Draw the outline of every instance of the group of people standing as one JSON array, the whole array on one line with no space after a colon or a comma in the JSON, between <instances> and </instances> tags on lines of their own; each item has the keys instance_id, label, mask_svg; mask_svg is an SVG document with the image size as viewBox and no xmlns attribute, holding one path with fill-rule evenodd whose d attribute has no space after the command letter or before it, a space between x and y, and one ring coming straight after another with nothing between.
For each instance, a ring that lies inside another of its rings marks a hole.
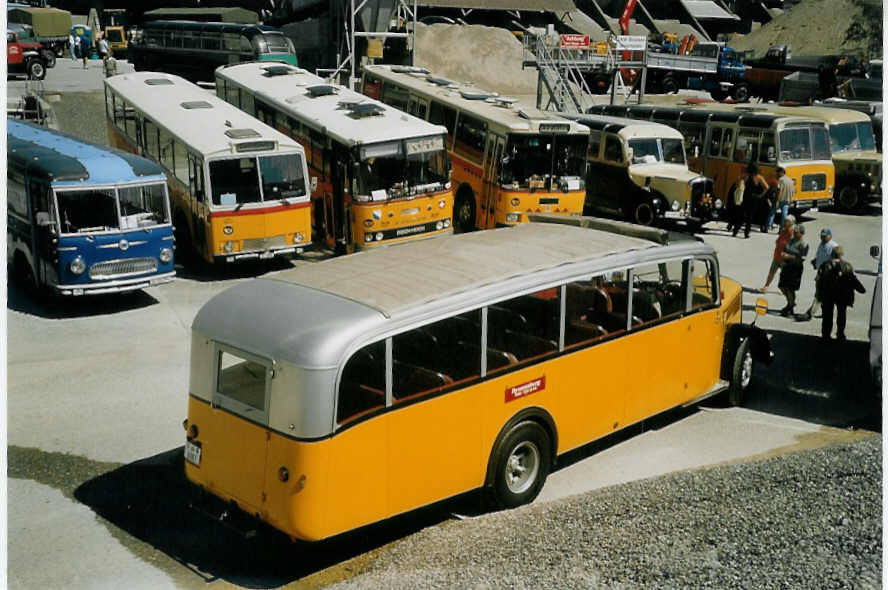
<instances>
[{"instance_id":1,"label":"group of people standing","mask_svg":"<svg viewBox=\"0 0 888 590\"><path fill-rule=\"evenodd\" d=\"M846 308L854 305L854 292L865 293L865 289L855 274L852 265L843 259L843 249L833 239L831 229L823 228L820 234L820 241L815 256L810 262L816 272L814 301L800 319L810 320L822 306L821 338L827 341L831 339L834 315L836 322L836 340L845 340ZM786 214L783 219L766 281L760 292L765 293L779 270L778 287L785 297L788 304L779 312L785 317L794 316L797 292L800 288L804 267L804 261L809 251L808 244L804 241L805 227Z\"/></svg>"},{"instance_id":2,"label":"group of people standing","mask_svg":"<svg viewBox=\"0 0 888 590\"><path fill-rule=\"evenodd\" d=\"M730 195L728 206L728 229L735 238L743 226L744 237L748 239L752 223L759 223L762 233L766 233L772 228L778 209L781 213L781 218L786 220L790 203L795 191L792 180L786 176L784 167L777 167L777 179L769 184L761 174L756 164L750 163L741 174Z\"/></svg>"},{"instance_id":3,"label":"group of people standing","mask_svg":"<svg viewBox=\"0 0 888 590\"><path fill-rule=\"evenodd\" d=\"M82 59L83 68L87 69L88 60L92 49L89 38L85 35L75 35L72 30L69 34L68 44L72 61L76 61L78 50ZM100 59L104 62L110 55L110 49L107 41L103 35L98 42L98 51Z\"/></svg>"}]
</instances>

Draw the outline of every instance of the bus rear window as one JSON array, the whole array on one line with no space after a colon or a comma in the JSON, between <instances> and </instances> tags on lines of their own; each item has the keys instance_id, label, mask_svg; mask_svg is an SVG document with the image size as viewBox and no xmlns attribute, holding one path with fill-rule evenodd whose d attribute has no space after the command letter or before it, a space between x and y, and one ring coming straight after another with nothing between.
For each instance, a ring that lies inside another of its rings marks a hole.
<instances>
[{"instance_id":1,"label":"bus rear window","mask_svg":"<svg viewBox=\"0 0 888 590\"><path fill-rule=\"evenodd\" d=\"M268 374L267 368L259 362L243 358L226 351L220 351L217 381L217 392L229 398L256 410L265 411L265 397Z\"/></svg>"}]
</instances>

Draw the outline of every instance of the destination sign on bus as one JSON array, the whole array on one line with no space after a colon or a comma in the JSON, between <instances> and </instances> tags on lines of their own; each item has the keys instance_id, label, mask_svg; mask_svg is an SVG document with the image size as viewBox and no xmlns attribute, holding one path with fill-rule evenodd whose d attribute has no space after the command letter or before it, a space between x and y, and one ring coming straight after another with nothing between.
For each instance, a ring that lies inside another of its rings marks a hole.
<instances>
[{"instance_id":1,"label":"destination sign on bus","mask_svg":"<svg viewBox=\"0 0 888 590\"><path fill-rule=\"evenodd\" d=\"M411 155L423 153L440 151L444 149L444 144L443 137L438 136L436 137L430 137L407 140L405 143L407 155Z\"/></svg>"}]
</instances>

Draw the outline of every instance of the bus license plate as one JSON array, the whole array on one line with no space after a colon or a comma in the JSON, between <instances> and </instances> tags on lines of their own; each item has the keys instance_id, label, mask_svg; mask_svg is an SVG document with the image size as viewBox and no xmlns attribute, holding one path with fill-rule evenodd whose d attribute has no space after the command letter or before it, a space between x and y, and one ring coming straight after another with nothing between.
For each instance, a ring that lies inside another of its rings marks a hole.
<instances>
[{"instance_id":1,"label":"bus license plate","mask_svg":"<svg viewBox=\"0 0 888 590\"><path fill-rule=\"evenodd\" d=\"M201 444L188 441L187 440L184 451L185 459L189 462L197 466L201 465L200 464L202 449Z\"/></svg>"},{"instance_id":2,"label":"bus license plate","mask_svg":"<svg viewBox=\"0 0 888 590\"><path fill-rule=\"evenodd\" d=\"M274 257L274 252L272 251L266 251L259 254L259 258L262 259L269 259Z\"/></svg>"}]
</instances>

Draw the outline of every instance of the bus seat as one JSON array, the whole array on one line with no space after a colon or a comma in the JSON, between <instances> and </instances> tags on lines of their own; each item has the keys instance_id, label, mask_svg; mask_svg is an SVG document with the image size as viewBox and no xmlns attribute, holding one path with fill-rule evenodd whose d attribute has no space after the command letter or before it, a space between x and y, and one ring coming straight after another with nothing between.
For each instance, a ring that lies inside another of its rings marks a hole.
<instances>
[{"instance_id":1,"label":"bus seat","mask_svg":"<svg viewBox=\"0 0 888 590\"><path fill-rule=\"evenodd\" d=\"M504 307L497 305L488 306L488 326L503 329L518 329L523 331L527 331L527 321L524 315Z\"/></svg>"},{"instance_id":2,"label":"bus seat","mask_svg":"<svg viewBox=\"0 0 888 590\"><path fill-rule=\"evenodd\" d=\"M609 312L613 310L613 303L609 294L602 287L591 285L584 285L577 283L572 283L567 285L567 315L568 319L577 319L584 313L586 309L591 308Z\"/></svg>"},{"instance_id":3,"label":"bus seat","mask_svg":"<svg viewBox=\"0 0 888 590\"><path fill-rule=\"evenodd\" d=\"M607 330L599 324L595 324L581 319L577 319L567 322L565 338L567 342L574 343L587 341L602 337L607 335Z\"/></svg>"},{"instance_id":4,"label":"bus seat","mask_svg":"<svg viewBox=\"0 0 888 590\"><path fill-rule=\"evenodd\" d=\"M376 410L385 406L385 395L384 390L377 389L350 379L343 379L340 391L337 413L337 422L341 424L355 419L363 415Z\"/></svg>"},{"instance_id":5,"label":"bus seat","mask_svg":"<svg viewBox=\"0 0 888 590\"><path fill-rule=\"evenodd\" d=\"M487 347L487 362L489 371L501 368L509 365L518 363L518 359L514 354L491 347ZM460 346L466 350L471 351L474 358L480 358L480 354L481 348L479 344L464 342L459 342Z\"/></svg>"},{"instance_id":6,"label":"bus seat","mask_svg":"<svg viewBox=\"0 0 888 590\"><path fill-rule=\"evenodd\" d=\"M467 318L459 316L455 316L435 323L426 327L426 331L435 336L440 344L445 347L450 348L462 341L467 342L480 342L480 338L481 330L479 325Z\"/></svg>"},{"instance_id":7,"label":"bus seat","mask_svg":"<svg viewBox=\"0 0 888 590\"><path fill-rule=\"evenodd\" d=\"M420 366L433 366L437 364L440 358L438 351L439 345L438 338L428 330L422 329L411 330L397 336L393 340L393 356L401 361Z\"/></svg>"},{"instance_id":8,"label":"bus seat","mask_svg":"<svg viewBox=\"0 0 888 590\"><path fill-rule=\"evenodd\" d=\"M392 393L395 400L402 401L406 398L443 387L453 382L452 378L442 373L426 368L395 360L393 364L393 382Z\"/></svg>"},{"instance_id":9,"label":"bus seat","mask_svg":"<svg viewBox=\"0 0 888 590\"><path fill-rule=\"evenodd\" d=\"M634 290L633 295L633 306L632 308L633 316L636 316L645 322L655 321L661 318L661 313L655 304L657 301L656 296L650 290Z\"/></svg>"},{"instance_id":10,"label":"bus seat","mask_svg":"<svg viewBox=\"0 0 888 590\"><path fill-rule=\"evenodd\" d=\"M508 349L520 360L524 360L530 358L547 354L558 350L558 346L556 342L532 335L515 332L510 330L505 330L505 340L509 344Z\"/></svg>"},{"instance_id":11,"label":"bus seat","mask_svg":"<svg viewBox=\"0 0 888 590\"><path fill-rule=\"evenodd\" d=\"M619 312L601 312L590 308L585 315L585 321L602 326L608 333L625 331L627 322L627 314ZM637 316L633 315L632 320L632 326L638 326L644 322Z\"/></svg>"}]
</instances>

